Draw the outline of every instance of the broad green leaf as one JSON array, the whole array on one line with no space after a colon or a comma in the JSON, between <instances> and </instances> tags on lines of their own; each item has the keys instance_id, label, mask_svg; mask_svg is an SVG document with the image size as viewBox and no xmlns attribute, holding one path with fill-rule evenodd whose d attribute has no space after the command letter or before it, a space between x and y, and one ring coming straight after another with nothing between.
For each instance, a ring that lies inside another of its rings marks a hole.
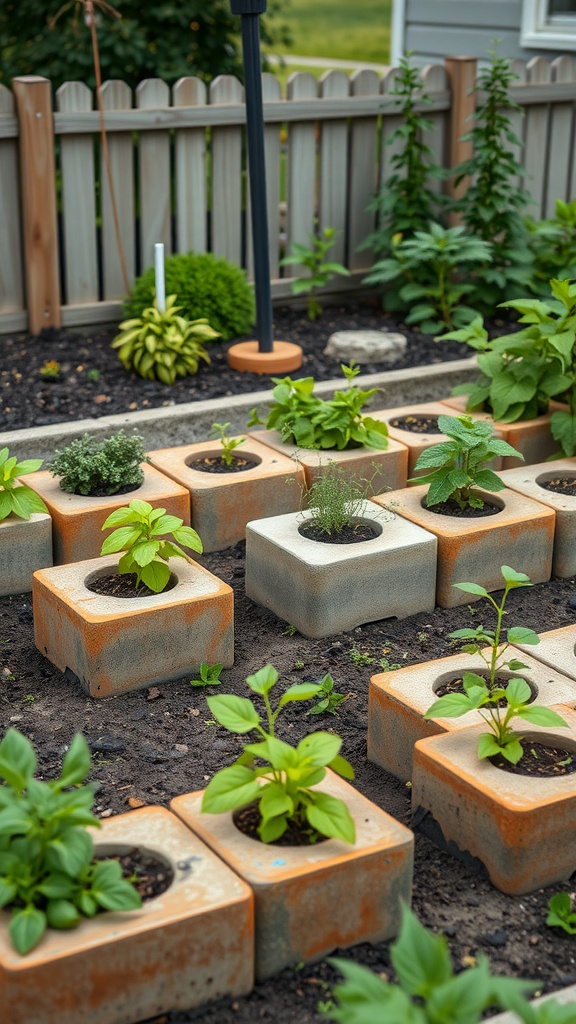
<instances>
[{"instance_id":1,"label":"broad green leaf","mask_svg":"<svg viewBox=\"0 0 576 1024\"><path fill-rule=\"evenodd\" d=\"M47 854L46 858L48 866L56 872L62 872L76 878L90 862L93 851L93 841L87 832L78 828L69 828L63 830L60 835L50 840L47 844Z\"/></svg>"},{"instance_id":2,"label":"broad green leaf","mask_svg":"<svg viewBox=\"0 0 576 1024\"><path fill-rule=\"evenodd\" d=\"M524 704L529 701L532 694L529 686L526 681L520 678L510 679L505 688L506 698L510 705L517 706Z\"/></svg>"},{"instance_id":3,"label":"broad green leaf","mask_svg":"<svg viewBox=\"0 0 576 1024\"><path fill-rule=\"evenodd\" d=\"M142 567L141 576L143 582L152 590L156 593L160 593L164 590L168 583L171 575L169 567L164 562L154 559L151 563Z\"/></svg>"},{"instance_id":4,"label":"broad green leaf","mask_svg":"<svg viewBox=\"0 0 576 1024\"><path fill-rule=\"evenodd\" d=\"M344 975L345 983L335 986L334 995L338 1000L339 1005L329 1011L330 1020L344 1024L386 1024L427 1024L428 1019L423 1009L414 1005L410 997L397 986L386 983L371 971L351 961L333 959L328 961Z\"/></svg>"},{"instance_id":5,"label":"broad green leaf","mask_svg":"<svg viewBox=\"0 0 576 1024\"><path fill-rule=\"evenodd\" d=\"M59 788L64 788L78 784L84 781L90 770L91 764L91 757L89 747L81 733L76 733L64 758L61 777L59 781Z\"/></svg>"},{"instance_id":6,"label":"broad green leaf","mask_svg":"<svg viewBox=\"0 0 576 1024\"><path fill-rule=\"evenodd\" d=\"M172 515L163 515L155 521L151 533L152 536L156 536L164 534L172 534L179 530L183 527L183 523L182 519ZM190 532L195 533L195 531Z\"/></svg>"},{"instance_id":7,"label":"broad green leaf","mask_svg":"<svg viewBox=\"0 0 576 1024\"><path fill-rule=\"evenodd\" d=\"M277 671L272 665L268 664L254 674L247 677L246 682L252 691L262 695L267 694L272 688L278 680L279 676Z\"/></svg>"},{"instance_id":8,"label":"broad green leaf","mask_svg":"<svg viewBox=\"0 0 576 1024\"><path fill-rule=\"evenodd\" d=\"M280 707L290 702L310 699L318 695L322 690L321 684L303 682L292 685L282 696L280 700Z\"/></svg>"},{"instance_id":9,"label":"broad green leaf","mask_svg":"<svg viewBox=\"0 0 576 1024\"><path fill-rule=\"evenodd\" d=\"M442 717L451 718L459 717L474 709L474 705L471 699L467 694L455 693L449 693L436 700L426 712L424 716L425 719L430 719Z\"/></svg>"},{"instance_id":10,"label":"broad green leaf","mask_svg":"<svg viewBox=\"0 0 576 1024\"><path fill-rule=\"evenodd\" d=\"M135 512L145 520L147 520L150 514L153 510L153 506L147 502L140 499L133 499L129 504L129 508ZM166 512L165 508L162 512Z\"/></svg>"},{"instance_id":11,"label":"broad green leaf","mask_svg":"<svg viewBox=\"0 0 576 1024\"><path fill-rule=\"evenodd\" d=\"M48 926L55 929L59 929L63 930L75 927L80 922L80 915L75 905L67 899L52 899L48 901L46 908L46 917Z\"/></svg>"},{"instance_id":12,"label":"broad green leaf","mask_svg":"<svg viewBox=\"0 0 576 1024\"><path fill-rule=\"evenodd\" d=\"M13 882L6 878L0 877L0 909L11 903L15 897L17 892L17 887Z\"/></svg>"},{"instance_id":13,"label":"broad green leaf","mask_svg":"<svg viewBox=\"0 0 576 1024\"><path fill-rule=\"evenodd\" d=\"M24 955L32 950L39 942L47 927L46 916L42 911L30 904L25 907L13 911L9 927L10 938L17 952Z\"/></svg>"},{"instance_id":14,"label":"broad green leaf","mask_svg":"<svg viewBox=\"0 0 576 1024\"><path fill-rule=\"evenodd\" d=\"M437 986L448 981L453 975L447 943L443 936L434 936L425 929L404 903L402 909L402 926L399 938L390 951L391 960L402 987L412 995L427 999Z\"/></svg>"},{"instance_id":15,"label":"broad green leaf","mask_svg":"<svg viewBox=\"0 0 576 1024\"><path fill-rule=\"evenodd\" d=\"M298 752L289 744L273 736L268 736L267 741L268 757L274 769L287 771L293 767L298 767Z\"/></svg>"},{"instance_id":16,"label":"broad green leaf","mask_svg":"<svg viewBox=\"0 0 576 1024\"><path fill-rule=\"evenodd\" d=\"M68 899L74 894L75 882L69 875L54 873L38 886L38 891L43 895L50 899Z\"/></svg>"},{"instance_id":17,"label":"broad green leaf","mask_svg":"<svg viewBox=\"0 0 576 1024\"><path fill-rule=\"evenodd\" d=\"M101 555L116 553L127 549L141 536L141 530L137 527L125 526L127 527L120 527L104 540L101 549Z\"/></svg>"},{"instance_id":18,"label":"broad green leaf","mask_svg":"<svg viewBox=\"0 0 576 1024\"><path fill-rule=\"evenodd\" d=\"M457 583L453 584L454 587L467 593L468 593L480 596L488 596L488 591L483 587L477 584L465 582L467 583ZM456 635L455 633L450 635Z\"/></svg>"},{"instance_id":19,"label":"broad green leaf","mask_svg":"<svg viewBox=\"0 0 576 1024\"><path fill-rule=\"evenodd\" d=\"M507 639L510 644L519 644L536 645L540 643L540 639L537 633L530 629L529 628L516 626L507 630Z\"/></svg>"},{"instance_id":20,"label":"broad green leaf","mask_svg":"<svg viewBox=\"0 0 576 1024\"><path fill-rule=\"evenodd\" d=\"M202 554L203 548L202 542L197 532L189 526L183 526L172 532L173 536L178 543L190 549Z\"/></svg>"},{"instance_id":21,"label":"broad green leaf","mask_svg":"<svg viewBox=\"0 0 576 1024\"><path fill-rule=\"evenodd\" d=\"M285 787L279 782L271 782L261 788L259 809L263 819L267 819L280 816L290 816L294 810L294 804Z\"/></svg>"},{"instance_id":22,"label":"broad green leaf","mask_svg":"<svg viewBox=\"0 0 576 1024\"><path fill-rule=\"evenodd\" d=\"M356 835L354 821L345 803L329 794L312 790L311 795L314 802L306 808L306 817L311 826L323 835L344 840L349 843L354 844Z\"/></svg>"},{"instance_id":23,"label":"broad green leaf","mask_svg":"<svg viewBox=\"0 0 576 1024\"><path fill-rule=\"evenodd\" d=\"M569 727L568 723L556 712L549 708L542 706L533 704L518 709L516 714L524 720L537 725L553 727Z\"/></svg>"},{"instance_id":24,"label":"broad green leaf","mask_svg":"<svg viewBox=\"0 0 576 1024\"><path fill-rule=\"evenodd\" d=\"M323 767L327 766L339 753L342 743L341 737L327 732L319 731L310 734L301 740L296 749L296 752L299 758L306 758L311 765Z\"/></svg>"},{"instance_id":25,"label":"broad green leaf","mask_svg":"<svg viewBox=\"0 0 576 1024\"><path fill-rule=\"evenodd\" d=\"M506 583L515 583L521 585L530 585L530 578L526 574L518 572L509 566L505 565L501 565L501 572Z\"/></svg>"},{"instance_id":26,"label":"broad green leaf","mask_svg":"<svg viewBox=\"0 0 576 1024\"><path fill-rule=\"evenodd\" d=\"M24 789L29 779L33 776L36 766L36 757L30 741L14 728L9 728L0 744L0 775L9 785L18 790Z\"/></svg>"},{"instance_id":27,"label":"broad green leaf","mask_svg":"<svg viewBox=\"0 0 576 1024\"><path fill-rule=\"evenodd\" d=\"M483 733L479 738L477 751L479 759L485 759L496 755L502 753L502 749L499 745L495 737L492 733Z\"/></svg>"},{"instance_id":28,"label":"broad green leaf","mask_svg":"<svg viewBox=\"0 0 576 1024\"><path fill-rule=\"evenodd\" d=\"M112 512L107 518L101 528L103 530L114 527L133 524L139 521L137 514L127 507L123 507Z\"/></svg>"},{"instance_id":29,"label":"broad green leaf","mask_svg":"<svg viewBox=\"0 0 576 1024\"><path fill-rule=\"evenodd\" d=\"M144 567L152 562L158 552L159 542L142 540L135 544L131 548L131 554L134 560L140 567Z\"/></svg>"},{"instance_id":30,"label":"broad green leaf","mask_svg":"<svg viewBox=\"0 0 576 1024\"><path fill-rule=\"evenodd\" d=\"M253 704L249 699L238 697L234 695L217 695L207 697L207 702L213 716L218 723L232 732L242 734L248 733L258 726L261 720Z\"/></svg>"},{"instance_id":31,"label":"broad green leaf","mask_svg":"<svg viewBox=\"0 0 576 1024\"><path fill-rule=\"evenodd\" d=\"M201 808L202 812L211 813L220 813L231 811L250 803L258 797L261 788L253 771L242 765L233 765L217 772L204 791Z\"/></svg>"},{"instance_id":32,"label":"broad green leaf","mask_svg":"<svg viewBox=\"0 0 576 1024\"><path fill-rule=\"evenodd\" d=\"M265 819L262 820L259 826L258 831L261 841L265 843L270 843L281 837L286 830L288 821L286 815L280 814L278 816Z\"/></svg>"},{"instance_id":33,"label":"broad green leaf","mask_svg":"<svg viewBox=\"0 0 576 1024\"><path fill-rule=\"evenodd\" d=\"M351 781L356 777L352 766L344 757L337 755L333 760L329 762L328 767L346 779Z\"/></svg>"}]
</instances>

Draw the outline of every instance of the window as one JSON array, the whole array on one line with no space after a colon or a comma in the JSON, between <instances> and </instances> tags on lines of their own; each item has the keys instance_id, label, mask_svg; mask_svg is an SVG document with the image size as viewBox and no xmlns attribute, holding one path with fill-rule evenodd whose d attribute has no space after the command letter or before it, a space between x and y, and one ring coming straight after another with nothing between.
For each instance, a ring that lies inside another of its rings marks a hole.
<instances>
[{"instance_id":1,"label":"window","mask_svg":"<svg viewBox=\"0 0 576 1024\"><path fill-rule=\"evenodd\" d=\"M576 50L576 0L523 0L522 9L521 45L528 48L534 48L564 50Z\"/></svg>"}]
</instances>

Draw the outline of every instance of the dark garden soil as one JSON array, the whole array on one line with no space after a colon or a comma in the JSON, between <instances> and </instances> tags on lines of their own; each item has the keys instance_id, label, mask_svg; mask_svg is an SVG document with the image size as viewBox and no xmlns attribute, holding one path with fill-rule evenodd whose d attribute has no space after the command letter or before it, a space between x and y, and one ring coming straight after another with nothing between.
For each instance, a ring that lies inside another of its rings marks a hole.
<instances>
[{"instance_id":1,"label":"dark garden soil","mask_svg":"<svg viewBox=\"0 0 576 1024\"><path fill-rule=\"evenodd\" d=\"M327 639L311 641L244 596L244 545L226 551L202 556L200 561L235 590L235 666L223 672L221 687L193 688L187 678L101 702L83 695L77 682L54 669L34 647L31 594L0 599L0 731L13 724L35 743L41 777L54 777L75 731L83 731L93 751L92 780L97 783L96 811L102 818L146 804L167 805L173 796L204 787L215 772L237 758L243 740L214 724L204 696L216 692L246 695L245 677L269 661L279 669L283 686L332 674L337 692L349 695L337 715L308 716L306 704L288 704L277 726L279 736L293 743L314 729L332 729L343 736L342 754L355 766L357 788L400 821L410 824L410 789L366 760L368 682L371 674L448 655L458 650L447 634L463 626L494 625L486 602L418 615L402 621L379 621ZM13 429L267 387L267 378L227 373L222 346L212 349L213 366L170 389L125 374L109 345L112 331L93 338L48 330L38 339L0 341L0 428ZM478 956L487 953L496 972L537 980L543 992L576 982L576 945L572 937L544 925L550 895L576 886L574 881L521 897L507 897L494 890L484 874L440 851L417 831L413 906L423 924L447 936L457 970L475 963ZM261 1024L320 1024L336 975L326 962L284 971L242 999L225 999L201 1012L168 1014L155 1018L154 1024ZM364 307L358 312L331 310L314 326L293 311L276 312L276 336L302 343L307 354L302 372L323 380L337 375L338 366L318 357L331 331L348 326L379 327L386 321L377 309ZM508 598L509 622L544 631L576 621L576 578L513 591ZM403 366L465 356L470 351L456 344L441 344L409 331L409 350ZM374 947L364 944L344 954L391 978L388 942ZM46 383L39 376L39 366L51 358L62 364L62 382ZM99 380L90 379L89 370L99 370ZM362 366L366 372L382 368Z\"/></svg>"},{"instance_id":2,"label":"dark garden soil","mask_svg":"<svg viewBox=\"0 0 576 1024\"><path fill-rule=\"evenodd\" d=\"M47 329L34 339L23 336L0 340L0 429L7 430L114 414L260 390L270 386L270 378L249 373L239 374L227 368L226 353L231 343L217 343L209 347L211 366L202 365L196 376L179 379L172 387L126 373L110 343L117 332L113 329L91 335ZM341 377L339 361L322 355L330 335L336 331L351 328L401 330L409 340L405 357L389 366L381 364L362 364L362 373L371 373L463 358L472 354L468 346L455 342L437 342L382 313L376 300L371 304L328 308L316 322L310 322L302 311L282 307L274 311L274 337L301 345L304 355L303 366L294 376L313 376L317 381ZM49 382L41 377L40 369L48 360L57 360L61 368L59 380Z\"/></svg>"}]
</instances>

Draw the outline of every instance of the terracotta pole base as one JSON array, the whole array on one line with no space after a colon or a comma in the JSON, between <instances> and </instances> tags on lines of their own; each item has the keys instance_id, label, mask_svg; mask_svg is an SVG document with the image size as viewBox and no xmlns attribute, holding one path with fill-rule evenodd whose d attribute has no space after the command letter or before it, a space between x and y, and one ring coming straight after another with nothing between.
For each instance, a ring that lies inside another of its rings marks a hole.
<instances>
[{"instance_id":1,"label":"terracotta pole base","mask_svg":"<svg viewBox=\"0 0 576 1024\"><path fill-rule=\"evenodd\" d=\"M273 352L259 352L258 341L254 340L236 344L229 349L227 357L230 368L243 372L247 371L259 374L266 374L285 373L300 368L302 364L302 350L300 346L289 342L281 341L273 341Z\"/></svg>"}]
</instances>

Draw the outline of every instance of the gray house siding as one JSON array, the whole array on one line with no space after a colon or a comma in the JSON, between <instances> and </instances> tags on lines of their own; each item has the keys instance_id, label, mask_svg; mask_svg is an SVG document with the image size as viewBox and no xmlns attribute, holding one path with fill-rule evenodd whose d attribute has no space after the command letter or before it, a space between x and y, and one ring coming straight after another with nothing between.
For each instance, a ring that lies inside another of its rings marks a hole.
<instances>
[{"instance_id":1,"label":"gray house siding","mask_svg":"<svg viewBox=\"0 0 576 1024\"><path fill-rule=\"evenodd\" d=\"M417 63L437 62L447 56L472 56L480 59L485 58L493 47L494 40L499 39L498 52L507 58L528 60L532 57L542 55L551 58L562 53L549 50L520 47L521 0L405 0L404 15L404 53L412 51Z\"/></svg>"}]
</instances>

